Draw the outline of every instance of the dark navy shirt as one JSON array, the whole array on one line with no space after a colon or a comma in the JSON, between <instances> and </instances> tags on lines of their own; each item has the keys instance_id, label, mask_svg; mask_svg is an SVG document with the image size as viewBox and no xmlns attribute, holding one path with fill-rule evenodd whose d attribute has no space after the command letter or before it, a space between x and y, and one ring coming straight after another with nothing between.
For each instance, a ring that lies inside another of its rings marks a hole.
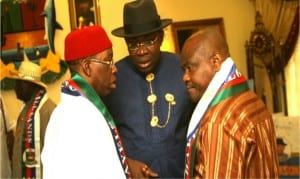
<instances>
[{"instance_id":1,"label":"dark navy shirt","mask_svg":"<svg viewBox=\"0 0 300 179\"><path fill-rule=\"evenodd\" d=\"M145 79L145 75L138 72L131 62L129 56L119 61L116 65L118 69L116 85L117 83L117 88L107 97L104 100L115 121L123 142L128 157L144 162L153 170L158 173L161 178L182 178L184 173L186 138L187 127L190 119L190 115L193 108L185 86L182 80L183 71L180 65L180 60L178 55L162 52L160 62L157 68L152 73L156 76L152 83L153 93L157 96L157 100L155 104L155 112L159 119L159 124L162 125L166 123L169 107L165 99L165 94L170 93L174 95L176 104L171 107L169 122L165 128L151 127L150 123L152 114L151 104L147 100L150 90L149 83Z\"/></svg>"}]
</instances>

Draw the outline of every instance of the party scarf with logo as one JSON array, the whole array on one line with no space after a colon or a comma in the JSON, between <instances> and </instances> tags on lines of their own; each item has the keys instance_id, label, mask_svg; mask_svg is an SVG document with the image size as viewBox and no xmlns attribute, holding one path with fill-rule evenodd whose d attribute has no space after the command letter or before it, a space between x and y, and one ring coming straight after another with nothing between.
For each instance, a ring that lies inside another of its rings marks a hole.
<instances>
[{"instance_id":1,"label":"party scarf with logo","mask_svg":"<svg viewBox=\"0 0 300 179\"><path fill-rule=\"evenodd\" d=\"M62 91L68 93L72 92L74 96L75 95L80 95L85 97L95 105L105 118L108 125L109 126L114 139L115 145L117 149L120 161L122 165L125 174L127 178L132 178L130 173L125 151L119 134L115 124L111 115L105 106L101 99L92 88L80 75L75 73L74 75L73 73L72 79L67 81L64 83Z\"/></svg>"},{"instance_id":2,"label":"party scarf with logo","mask_svg":"<svg viewBox=\"0 0 300 179\"><path fill-rule=\"evenodd\" d=\"M236 67L231 58L227 58L223 63L221 69L214 77L210 83L204 94L201 98L196 107L192 116L189 126L187 136L186 157L185 172L184 174L185 178L193 178L194 162L195 158L196 146L196 135L199 129L201 121L206 111L217 104L221 101L225 99L248 90L248 85L246 79L237 71Z\"/></svg>"},{"instance_id":3,"label":"party scarf with logo","mask_svg":"<svg viewBox=\"0 0 300 179\"><path fill-rule=\"evenodd\" d=\"M40 126L39 119L35 119L35 113L39 106L46 92L44 89L42 90L38 90L35 95L34 95L30 101L31 106L30 106L25 118L25 127L23 135L22 144L22 178L40 178L41 176L40 154L40 130L39 132Z\"/></svg>"}]
</instances>

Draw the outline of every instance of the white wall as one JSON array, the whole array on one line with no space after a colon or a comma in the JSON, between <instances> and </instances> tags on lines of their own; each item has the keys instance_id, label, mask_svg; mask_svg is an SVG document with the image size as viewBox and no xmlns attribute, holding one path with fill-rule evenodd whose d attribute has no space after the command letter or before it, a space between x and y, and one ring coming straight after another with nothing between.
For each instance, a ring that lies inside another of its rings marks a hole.
<instances>
[{"instance_id":1,"label":"white wall","mask_svg":"<svg viewBox=\"0 0 300 179\"><path fill-rule=\"evenodd\" d=\"M297 45L295 49L294 53L289 61L289 62L285 69L286 83L285 82L287 93L287 97L288 115L291 116L300 116L300 112L299 108L300 104L300 98L298 97L300 89L300 83L299 81L300 77L300 73L299 69L300 65L300 38L298 37Z\"/></svg>"}]
</instances>

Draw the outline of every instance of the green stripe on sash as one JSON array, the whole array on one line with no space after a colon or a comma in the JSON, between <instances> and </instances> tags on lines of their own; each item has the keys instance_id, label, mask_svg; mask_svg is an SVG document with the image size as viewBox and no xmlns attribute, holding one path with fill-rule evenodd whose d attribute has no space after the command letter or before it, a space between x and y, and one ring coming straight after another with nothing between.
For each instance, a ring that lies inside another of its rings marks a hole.
<instances>
[{"instance_id":1,"label":"green stripe on sash","mask_svg":"<svg viewBox=\"0 0 300 179\"><path fill-rule=\"evenodd\" d=\"M73 81L78 85L84 94L87 99L93 103L102 114L107 122L111 131L116 147L116 149L118 153L120 161L124 170L124 174L125 174L127 178L131 178L131 174L129 171L129 167L126 158L126 156L122 142L118 132L114 121L111 115L101 99L93 88L87 83L85 79L80 76L79 74L75 73L72 77Z\"/></svg>"},{"instance_id":2,"label":"green stripe on sash","mask_svg":"<svg viewBox=\"0 0 300 179\"><path fill-rule=\"evenodd\" d=\"M220 91L217 95L212 101L208 107L209 108L217 104L221 101L227 98L243 92L249 90L249 88L247 83L245 80L245 82L238 84L237 85L226 88Z\"/></svg>"},{"instance_id":3,"label":"green stripe on sash","mask_svg":"<svg viewBox=\"0 0 300 179\"><path fill-rule=\"evenodd\" d=\"M111 115L108 111L106 107L101 99L95 91L80 75L76 74L74 74L74 75L72 78L81 89L84 93L87 98L92 102L103 115L108 122L113 126L115 127L116 126L113 120Z\"/></svg>"}]
</instances>

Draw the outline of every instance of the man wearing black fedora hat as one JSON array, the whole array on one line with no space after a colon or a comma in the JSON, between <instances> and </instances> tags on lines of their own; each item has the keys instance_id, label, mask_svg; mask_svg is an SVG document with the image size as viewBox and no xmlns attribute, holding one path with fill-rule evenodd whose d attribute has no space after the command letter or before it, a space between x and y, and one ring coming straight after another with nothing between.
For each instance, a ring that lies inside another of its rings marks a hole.
<instances>
[{"instance_id":1,"label":"man wearing black fedora hat","mask_svg":"<svg viewBox=\"0 0 300 179\"><path fill-rule=\"evenodd\" d=\"M172 23L172 19L161 19L157 11L155 4L153 0L137 0L125 4L123 11L123 27L119 27L112 31L113 35L124 38L126 42L129 54L117 63L118 70L116 83L117 87L109 96L105 98L105 102L108 108L115 120L124 144L125 149L129 158L129 164L133 177L153 177L157 176L161 178L183 178L184 168L185 136L192 108L192 104L189 97L182 79L183 72L180 65L180 60L179 56L172 53L159 51L164 37L164 28Z\"/></svg>"},{"instance_id":2,"label":"man wearing black fedora hat","mask_svg":"<svg viewBox=\"0 0 300 179\"><path fill-rule=\"evenodd\" d=\"M288 154L287 155L284 151L287 144L284 142L283 138L278 137L276 140L277 146L277 151L279 163L287 161L289 157Z\"/></svg>"}]
</instances>

